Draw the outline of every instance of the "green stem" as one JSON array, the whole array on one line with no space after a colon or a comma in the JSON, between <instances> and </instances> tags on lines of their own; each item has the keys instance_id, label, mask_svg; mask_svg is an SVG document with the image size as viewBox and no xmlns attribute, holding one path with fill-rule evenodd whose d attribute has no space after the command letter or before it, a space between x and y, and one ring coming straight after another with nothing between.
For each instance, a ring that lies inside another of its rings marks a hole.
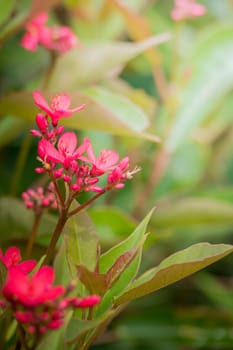
<instances>
[{"instance_id":1,"label":"green stem","mask_svg":"<svg viewBox=\"0 0 233 350\"><path fill-rule=\"evenodd\" d=\"M106 189L102 190L102 191L98 193L94 196L78 207L74 209L68 213L68 217L72 216L79 212L88 206L94 201L109 190L110 189Z\"/></svg>"},{"instance_id":2,"label":"green stem","mask_svg":"<svg viewBox=\"0 0 233 350\"><path fill-rule=\"evenodd\" d=\"M55 67L58 56L56 52L55 51L51 51L50 54L50 60L48 68L46 73L45 78L42 85L42 89L46 89L45 90L48 88L54 68Z\"/></svg>"},{"instance_id":3,"label":"green stem","mask_svg":"<svg viewBox=\"0 0 233 350\"><path fill-rule=\"evenodd\" d=\"M32 229L31 234L29 238L27 246L25 255L27 260L30 257L35 241L39 225L42 214L41 210L40 212L36 213L35 213L33 226Z\"/></svg>"},{"instance_id":4,"label":"green stem","mask_svg":"<svg viewBox=\"0 0 233 350\"><path fill-rule=\"evenodd\" d=\"M25 333L23 328L21 324L18 321L18 326L19 340L16 344L15 350L20 350L22 347L22 345L25 350L30 350L30 348L27 343L25 337Z\"/></svg>"},{"instance_id":5,"label":"green stem","mask_svg":"<svg viewBox=\"0 0 233 350\"><path fill-rule=\"evenodd\" d=\"M24 170L25 164L30 148L32 140L32 138L30 134L26 135L22 143L19 153L15 168L13 175L13 176L10 189L10 193L11 195L15 195L17 191L18 187L18 185L20 182L21 177Z\"/></svg>"},{"instance_id":6,"label":"green stem","mask_svg":"<svg viewBox=\"0 0 233 350\"><path fill-rule=\"evenodd\" d=\"M47 249L46 256L44 262L44 264L48 264L51 260L54 255L55 250L57 242L68 219L68 208L63 208L60 214L57 224L53 233L52 238L49 245Z\"/></svg>"}]
</instances>

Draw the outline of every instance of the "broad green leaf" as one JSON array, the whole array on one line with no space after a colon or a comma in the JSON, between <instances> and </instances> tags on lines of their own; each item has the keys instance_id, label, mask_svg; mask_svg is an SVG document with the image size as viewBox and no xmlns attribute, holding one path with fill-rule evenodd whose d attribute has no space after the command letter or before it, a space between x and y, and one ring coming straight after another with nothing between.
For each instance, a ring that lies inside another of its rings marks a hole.
<instances>
[{"instance_id":1,"label":"broad green leaf","mask_svg":"<svg viewBox=\"0 0 233 350\"><path fill-rule=\"evenodd\" d=\"M174 254L164 260L156 267L146 272L131 284L126 291L115 300L115 305L120 305L148 294L173 283L200 270L233 252L233 245L221 244L212 245L208 243L199 243Z\"/></svg>"},{"instance_id":2,"label":"broad green leaf","mask_svg":"<svg viewBox=\"0 0 233 350\"><path fill-rule=\"evenodd\" d=\"M118 281L123 273L135 258L139 252L136 250L132 250L126 252L119 257L115 262L111 268L104 274L95 271L93 272L89 270L89 269L82 265L77 265L78 278L86 287L91 294L97 294L101 296L105 294L107 290L111 289L114 284Z\"/></svg>"},{"instance_id":3,"label":"broad green leaf","mask_svg":"<svg viewBox=\"0 0 233 350\"><path fill-rule=\"evenodd\" d=\"M101 256L100 260L100 264L99 268L101 273L106 273L113 265L118 258L126 252L127 252L138 247L138 252L136 256L131 263L127 267L120 276L118 280L108 291L104 296L100 304L97 309L96 314L99 315L103 314L108 309L113 305L114 298L115 298L126 288L136 275L140 266L142 250L144 242L146 238L146 232L147 226L153 212L153 209L138 226L132 234L128 238L117 245L111 249Z\"/></svg>"},{"instance_id":4,"label":"broad green leaf","mask_svg":"<svg viewBox=\"0 0 233 350\"><path fill-rule=\"evenodd\" d=\"M95 228L89 216L85 210L82 211L71 217L68 221L64 229L65 234L66 250L68 262L72 273L73 277L77 276L77 270L76 266L81 264L88 268L90 271L94 271L96 267L99 253L99 242L98 237L96 233ZM78 206L77 202L73 207Z\"/></svg>"},{"instance_id":5,"label":"broad green leaf","mask_svg":"<svg viewBox=\"0 0 233 350\"><path fill-rule=\"evenodd\" d=\"M69 268L67 259L66 246L64 241L63 241L59 248L54 261L54 266L56 279L55 280L56 284L61 284L65 286L66 286L70 283L72 279L71 272Z\"/></svg>"},{"instance_id":6,"label":"broad green leaf","mask_svg":"<svg viewBox=\"0 0 233 350\"><path fill-rule=\"evenodd\" d=\"M96 313L97 317L103 314L109 309L111 309L114 304L114 301L117 296L120 295L135 277L137 274L140 266L142 254L142 250L143 246L141 246L136 257L123 272L120 276L118 281L110 288L104 296L101 301L101 303L97 308Z\"/></svg>"},{"instance_id":7,"label":"broad green leaf","mask_svg":"<svg viewBox=\"0 0 233 350\"><path fill-rule=\"evenodd\" d=\"M174 201L170 200L169 204L162 206L158 206L156 213L153 218L153 224L157 227L181 227L188 226L209 225L207 226L214 225L233 224L233 205L220 200L215 199L201 198L188 198Z\"/></svg>"},{"instance_id":8,"label":"broad green leaf","mask_svg":"<svg viewBox=\"0 0 233 350\"><path fill-rule=\"evenodd\" d=\"M20 200L15 198L9 197L0 197L0 241L3 242L7 239L19 238L24 237L28 237L31 231L33 223L34 217L33 212L25 207L24 203ZM55 226L56 222L56 217L50 214L45 213L43 216L39 226L38 233L38 237L46 234L51 235Z\"/></svg>"},{"instance_id":9,"label":"broad green leaf","mask_svg":"<svg viewBox=\"0 0 233 350\"><path fill-rule=\"evenodd\" d=\"M153 211L152 209L149 213L130 236L126 239L120 243L109 250L100 257L100 263L99 268L101 273L105 273L112 267L115 262L121 255L130 250L136 248L142 243L142 239L145 235L148 223L152 215Z\"/></svg>"},{"instance_id":10,"label":"broad green leaf","mask_svg":"<svg viewBox=\"0 0 233 350\"><path fill-rule=\"evenodd\" d=\"M50 81L49 88L50 90L59 89L65 91L98 82L106 78L117 69L121 68L129 61L149 48L167 41L171 38L169 33L165 33L152 37L139 43L127 43L123 42L113 43L103 43L93 44L89 46L87 44L80 48L72 50L59 58Z\"/></svg>"},{"instance_id":11,"label":"broad green leaf","mask_svg":"<svg viewBox=\"0 0 233 350\"><path fill-rule=\"evenodd\" d=\"M53 330L45 335L42 339L38 346L37 345L36 350L49 350L53 349L60 350L68 350L68 349L64 341L65 336L64 331L65 333L64 327L62 327L57 330Z\"/></svg>"},{"instance_id":12,"label":"broad green leaf","mask_svg":"<svg viewBox=\"0 0 233 350\"><path fill-rule=\"evenodd\" d=\"M128 232L132 232L136 226L136 221L124 212L118 208L113 207L109 206L107 207L99 207L90 209L89 214L93 221L96 227L99 234L100 240L103 245L111 246L117 243L121 239L128 237Z\"/></svg>"},{"instance_id":13,"label":"broad green leaf","mask_svg":"<svg viewBox=\"0 0 233 350\"><path fill-rule=\"evenodd\" d=\"M233 26L226 27L218 26L211 31L207 36L203 36L199 45L195 47L192 56L188 58L188 64L192 71L192 77L189 84L185 88L181 97L181 104L166 142L166 147L168 151L173 152L182 145L187 138L205 119L226 94L233 88L233 66L231 58L233 53Z\"/></svg>"},{"instance_id":14,"label":"broad green leaf","mask_svg":"<svg viewBox=\"0 0 233 350\"><path fill-rule=\"evenodd\" d=\"M8 20L13 10L16 3L16 0L10 0L6 1L4 0L0 0L0 9L1 7L0 16L0 25L3 25L6 20Z\"/></svg>"},{"instance_id":15,"label":"broad green leaf","mask_svg":"<svg viewBox=\"0 0 233 350\"><path fill-rule=\"evenodd\" d=\"M5 283L5 279L7 274L7 269L6 267L0 259L0 287L1 289L4 283Z\"/></svg>"},{"instance_id":16,"label":"broad green leaf","mask_svg":"<svg viewBox=\"0 0 233 350\"><path fill-rule=\"evenodd\" d=\"M85 93L95 101L107 109L113 111L119 119L131 129L136 132L144 131L148 126L148 119L142 110L136 105L132 103L129 99L122 95L116 93L110 92L104 88L96 87L85 89Z\"/></svg>"},{"instance_id":17,"label":"broad green leaf","mask_svg":"<svg viewBox=\"0 0 233 350\"><path fill-rule=\"evenodd\" d=\"M26 123L23 121L15 117L7 116L7 117L0 119L0 147L2 147L4 146L10 142L17 136L18 136L20 132L26 129Z\"/></svg>"},{"instance_id":18,"label":"broad green leaf","mask_svg":"<svg viewBox=\"0 0 233 350\"><path fill-rule=\"evenodd\" d=\"M156 142L160 141L157 136L149 134L145 132L139 132L135 130L134 122L129 123L125 113L123 121L120 115L121 111L120 106L116 111L106 107L102 103L97 102L92 98L82 93L71 92L70 94L73 104L78 105L84 103L88 104L84 109L71 117L63 120L63 124L71 128L89 130L98 130L118 135L131 136L143 138ZM0 115L4 116L7 115L11 115L32 123L38 110L34 104L31 92L25 91L20 91L22 92L13 93L0 98ZM127 106L131 112L134 113L136 107L131 108L132 105ZM50 94L45 94L49 99ZM144 116L143 118L144 122L145 123Z\"/></svg>"},{"instance_id":19,"label":"broad green leaf","mask_svg":"<svg viewBox=\"0 0 233 350\"><path fill-rule=\"evenodd\" d=\"M66 341L68 344L73 343L78 341L78 338L85 334L88 330L89 331L99 325L99 320L81 320L77 318L72 318L67 327L66 336Z\"/></svg>"},{"instance_id":20,"label":"broad green leaf","mask_svg":"<svg viewBox=\"0 0 233 350\"><path fill-rule=\"evenodd\" d=\"M233 312L233 305L232 290L231 286L227 287L223 282L222 284L220 278L218 281L218 277L216 277L210 275L212 274L203 272L199 274L198 274L196 278L194 279L194 283L197 287L198 289L202 291L209 300L221 308L224 308L229 311L232 310Z\"/></svg>"}]
</instances>

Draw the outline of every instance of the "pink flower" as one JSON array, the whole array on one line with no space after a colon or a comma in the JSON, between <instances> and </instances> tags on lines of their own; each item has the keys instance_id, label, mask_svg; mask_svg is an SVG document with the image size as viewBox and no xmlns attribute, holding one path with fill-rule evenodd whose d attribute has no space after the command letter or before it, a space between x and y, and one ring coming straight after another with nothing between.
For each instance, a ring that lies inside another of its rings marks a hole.
<instances>
[{"instance_id":1,"label":"pink flower","mask_svg":"<svg viewBox=\"0 0 233 350\"><path fill-rule=\"evenodd\" d=\"M20 269L13 267L9 269L6 281L3 287L2 292L5 298L9 301L15 303L19 303L24 306L33 307L55 300L59 297L64 293L64 286L58 286L54 287L52 286L54 279L54 271L52 267L47 266L43 266L32 276L28 276L23 273Z\"/></svg>"},{"instance_id":2,"label":"pink flower","mask_svg":"<svg viewBox=\"0 0 233 350\"><path fill-rule=\"evenodd\" d=\"M78 41L72 30L65 26L58 26L50 27L46 26L46 24L49 16L45 13L41 13L27 23L25 28L26 32L21 40L21 46L27 50L32 51L36 51L40 43L43 46L47 49L52 51L56 51L60 53L64 53L71 49L77 45Z\"/></svg>"},{"instance_id":3,"label":"pink flower","mask_svg":"<svg viewBox=\"0 0 233 350\"><path fill-rule=\"evenodd\" d=\"M70 304L76 307L81 308L90 308L100 303L101 299L101 297L97 295L89 295L89 296L82 298L74 298L69 301Z\"/></svg>"},{"instance_id":4,"label":"pink flower","mask_svg":"<svg viewBox=\"0 0 233 350\"><path fill-rule=\"evenodd\" d=\"M46 37L47 29L45 25L48 19L48 17L47 13L41 13L31 20L26 24L26 32L22 38L21 42L21 46L27 50L32 51L36 51L40 42L42 38Z\"/></svg>"},{"instance_id":5,"label":"pink flower","mask_svg":"<svg viewBox=\"0 0 233 350\"><path fill-rule=\"evenodd\" d=\"M28 260L21 262L22 258L20 252L20 251L17 247L13 246L7 249L5 255L3 255L1 248L0 251L0 259L6 267L8 269L12 268L13 267L18 267L16 268L20 270L25 274L31 272L36 265L36 261L34 260Z\"/></svg>"},{"instance_id":6,"label":"pink flower","mask_svg":"<svg viewBox=\"0 0 233 350\"><path fill-rule=\"evenodd\" d=\"M38 154L40 158L44 161L51 161L55 163L61 163L66 169L70 166L72 161L77 159L88 149L89 143L86 139L77 149L77 142L78 142L76 134L73 132L67 132L62 135L58 141L57 145L57 149L48 141L44 139L41 140L38 145Z\"/></svg>"},{"instance_id":7,"label":"pink flower","mask_svg":"<svg viewBox=\"0 0 233 350\"><path fill-rule=\"evenodd\" d=\"M105 149L101 151L99 156L97 159L94 153L93 147L90 141L89 140L89 145L87 149L87 153L88 157L82 157L82 160L84 160L92 164L93 165L92 172L91 170L92 175L97 176L101 175L113 169L119 158L119 157L118 153L113 150L111 150Z\"/></svg>"},{"instance_id":8,"label":"pink flower","mask_svg":"<svg viewBox=\"0 0 233 350\"><path fill-rule=\"evenodd\" d=\"M78 40L74 34L68 27L64 26L56 26L51 28L50 27L49 35L45 36L44 37L41 42L47 49L60 52L60 53L64 53L68 51L74 47L78 44Z\"/></svg>"},{"instance_id":9,"label":"pink flower","mask_svg":"<svg viewBox=\"0 0 233 350\"><path fill-rule=\"evenodd\" d=\"M57 202L56 197L54 193L54 186L51 182L46 190L45 190L40 186L35 189L31 189L31 188L26 191L22 193L22 198L25 204L25 205L28 209L32 209L36 212L39 213L44 208L49 208L56 209L57 207Z\"/></svg>"},{"instance_id":10,"label":"pink flower","mask_svg":"<svg viewBox=\"0 0 233 350\"><path fill-rule=\"evenodd\" d=\"M206 10L205 6L202 5L195 2L195 0L175 0L175 6L171 12L171 16L174 21L178 21L195 17L203 16L205 14Z\"/></svg>"},{"instance_id":11,"label":"pink flower","mask_svg":"<svg viewBox=\"0 0 233 350\"><path fill-rule=\"evenodd\" d=\"M86 104L83 104L73 109L69 109L71 101L70 102L70 97L66 94L59 94L52 98L50 106L40 93L39 91L34 91L33 95L35 104L48 115L51 117L53 126L57 126L58 122L60 118L69 117L74 113L81 110L85 107Z\"/></svg>"}]
</instances>

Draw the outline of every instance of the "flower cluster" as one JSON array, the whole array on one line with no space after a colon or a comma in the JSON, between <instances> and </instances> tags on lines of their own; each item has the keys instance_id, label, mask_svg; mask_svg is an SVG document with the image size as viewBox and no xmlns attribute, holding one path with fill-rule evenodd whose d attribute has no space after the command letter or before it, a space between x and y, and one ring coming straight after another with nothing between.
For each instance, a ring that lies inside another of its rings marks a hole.
<instances>
[{"instance_id":1,"label":"flower cluster","mask_svg":"<svg viewBox=\"0 0 233 350\"><path fill-rule=\"evenodd\" d=\"M91 141L87 137L79 146L77 135L73 132L64 132L64 126L58 126L59 119L63 117L68 117L74 113L84 108L85 104L69 110L70 104L70 97L66 94L60 94L54 97L50 106L39 92L35 90L34 95L35 103L41 110L45 114L39 113L36 117L36 123L39 130L31 130L32 135L40 138L38 145L38 157L42 164L42 167L35 168L37 173L42 173L47 172L53 181L61 179L68 184L73 198L82 191L102 192L112 188L122 188L126 179L132 178L132 174L139 170L128 171L129 165L129 159L126 157L119 161L119 155L113 150L103 150L98 157L95 155ZM97 185L100 176L107 174L107 184L104 189Z\"/></svg>"},{"instance_id":2,"label":"flower cluster","mask_svg":"<svg viewBox=\"0 0 233 350\"><path fill-rule=\"evenodd\" d=\"M206 10L205 6L195 2L197 1L195 0L174 0L175 6L171 12L171 16L174 21L180 21L186 19L203 16L205 14Z\"/></svg>"},{"instance_id":3,"label":"flower cluster","mask_svg":"<svg viewBox=\"0 0 233 350\"><path fill-rule=\"evenodd\" d=\"M27 50L32 51L36 51L39 44L43 46L49 50L58 52L63 53L69 50L77 45L78 41L76 37L72 31L68 27L64 26L58 26L48 27L46 24L48 20L48 16L47 13L41 13L27 23L25 28L26 32L22 38L21 42L21 46Z\"/></svg>"},{"instance_id":4,"label":"flower cluster","mask_svg":"<svg viewBox=\"0 0 233 350\"><path fill-rule=\"evenodd\" d=\"M68 295L74 288L76 284L72 283L66 287L60 285L54 286L55 273L53 268L49 266L44 266L38 269L38 271L33 273L32 270L35 267L36 261L25 261L20 264L21 258L20 253L17 247L10 247L4 256L1 251L0 259L5 265L7 269L7 275L1 291L4 298L0 303L1 307L11 307L15 318L19 322L24 326L26 332L34 334L42 334L51 329L56 329L62 326L65 320L65 311L69 308L90 308L96 305L100 302L100 297L96 295L91 295L83 298L73 297L68 297Z\"/></svg>"},{"instance_id":5,"label":"flower cluster","mask_svg":"<svg viewBox=\"0 0 233 350\"><path fill-rule=\"evenodd\" d=\"M45 208L49 208L56 209L57 207L57 202L56 197L54 193L54 184L50 183L47 189L48 190L45 190L40 186L35 189L30 188L26 191L22 193L22 198L27 208L32 209L37 213L39 213Z\"/></svg>"}]
</instances>

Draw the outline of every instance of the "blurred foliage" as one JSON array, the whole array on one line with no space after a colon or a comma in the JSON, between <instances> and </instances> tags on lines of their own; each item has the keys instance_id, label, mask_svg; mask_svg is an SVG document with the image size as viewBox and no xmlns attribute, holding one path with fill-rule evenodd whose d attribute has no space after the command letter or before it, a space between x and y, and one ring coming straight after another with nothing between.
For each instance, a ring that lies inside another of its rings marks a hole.
<instances>
[{"instance_id":1,"label":"blurred foliage","mask_svg":"<svg viewBox=\"0 0 233 350\"><path fill-rule=\"evenodd\" d=\"M20 193L28 187L45 181L33 173L36 165L36 142L26 135L33 124L35 110L30 92L35 88L43 90L47 96L60 91L68 91L71 95L73 104L88 102L88 108L66 121L66 126L78 130L79 137L90 136L96 149L115 148L123 155L129 154L133 166L139 164L143 169L123 191L111 193L99 200L89 212L105 250L124 238L135 228L137 223L152 206L156 206L150 226L151 234L146 243L147 250L143 257L143 269L161 261L164 257L178 249L185 248L192 243L207 240L212 243L232 243L233 211L233 118L232 99L233 77L233 2L229 0L200 0L207 8L206 16L180 23L174 23L170 17L173 0L62 0L6 1L0 0L0 146L1 150L0 187L0 226L2 246L16 240L23 249L33 218L19 200ZM98 350L135 350L139 349L180 350L198 349L205 350L231 350L233 345L232 260L229 256L202 274L198 274L156 294L136 302L119 317L92 348ZM41 48L35 53L26 52L19 44L25 22L43 10L50 10L51 20L72 26L83 46L59 57L48 81L44 81L50 65L50 55ZM54 214L48 214L41 225L35 254L39 256L48 240L50 230L55 220ZM63 258L61 250L56 265L60 264Z\"/></svg>"}]
</instances>

